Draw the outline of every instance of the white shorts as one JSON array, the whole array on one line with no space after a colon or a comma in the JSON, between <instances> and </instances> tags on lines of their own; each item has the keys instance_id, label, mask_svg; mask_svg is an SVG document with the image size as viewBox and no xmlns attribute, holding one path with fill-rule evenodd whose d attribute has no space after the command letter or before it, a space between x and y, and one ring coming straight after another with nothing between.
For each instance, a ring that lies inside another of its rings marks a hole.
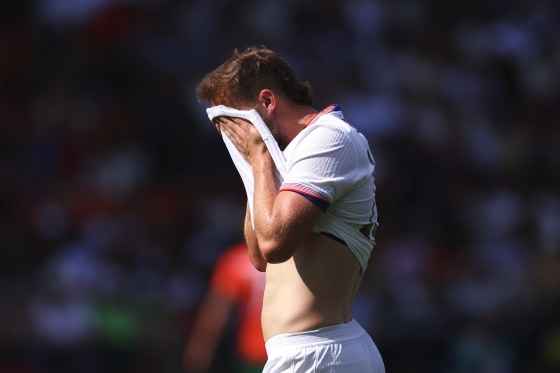
<instances>
[{"instance_id":1,"label":"white shorts","mask_svg":"<svg viewBox=\"0 0 560 373\"><path fill-rule=\"evenodd\" d=\"M265 343L268 356L268 360L262 373L317 373L321 372L338 373L385 373L385 368L380 354L370 335L353 319L350 323L321 328L313 331L289 334L282 334L272 337Z\"/></svg>"}]
</instances>

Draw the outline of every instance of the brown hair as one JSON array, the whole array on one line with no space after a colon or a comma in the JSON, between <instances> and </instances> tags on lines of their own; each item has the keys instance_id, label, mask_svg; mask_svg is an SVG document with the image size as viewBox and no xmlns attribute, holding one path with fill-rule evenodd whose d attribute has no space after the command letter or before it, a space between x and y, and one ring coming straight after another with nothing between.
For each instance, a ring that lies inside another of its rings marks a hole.
<instances>
[{"instance_id":1,"label":"brown hair","mask_svg":"<svg viewBox=\"0 0 560 373\"><path fill-rule=\"evenodd\" d=\"M300 83L294 71L287 61L279 54L263 46L246 48L242 53L235 49L231 57L217 68L206 75L196 87L196 95L199 100L215 104L238 104L251 105L255 103L262 89L270 89L286 98L294 105L311 105L313 98L312 90L308 82Z\"/></svg>"}]
</instances>

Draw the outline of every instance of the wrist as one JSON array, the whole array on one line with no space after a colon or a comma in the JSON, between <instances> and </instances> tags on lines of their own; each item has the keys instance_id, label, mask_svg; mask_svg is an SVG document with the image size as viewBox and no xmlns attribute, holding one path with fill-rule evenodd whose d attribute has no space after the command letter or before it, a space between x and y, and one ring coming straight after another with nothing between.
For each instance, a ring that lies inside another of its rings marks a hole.
<instances>
[{"instance_id":1,"label":"wrist","mask_svg":"<svg viewBox=\"0 0 560 373\"><path fill-rule=\"evenodd\" d=\"M251 160L251 165L254 171L256 169L258 170L265 171L263 170L269 169L274 166L274 162L271 156L266 147L265 147L263 151L260 151L253 156Z\"/></svg>"}]
</instances>

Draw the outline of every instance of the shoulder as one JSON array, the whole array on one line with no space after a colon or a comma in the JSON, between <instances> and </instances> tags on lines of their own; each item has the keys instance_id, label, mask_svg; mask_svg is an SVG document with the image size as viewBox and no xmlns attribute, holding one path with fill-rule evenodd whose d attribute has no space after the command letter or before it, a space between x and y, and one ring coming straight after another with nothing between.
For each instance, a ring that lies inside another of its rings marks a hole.
<instances>
[{"instance_id":1,"label":"shoulder","mask_svg":"<svg viewBox=\"0 0 560 373\"><path fill-rule=\"evenodd\" d=\"M351 126L343 120L329 115L325 115L302 131L298 137L292 142L286 150L285 155L287 159L294 157L298 159L310 157L320 157L318 158L338 156L351 157L356 155L357 146L361 140L358 139L359 134L356 129Z\"/></svg>"},{"instance_id":2,"label":"shoulder","mask_svg":"<svg viewBox=\"0 0 560 373\"><path fill-rule=\"evenodd\" d=\"M308 150L319 148L322 149L329 148L351 142L353 128L343 120L337 118L330 115L325 115L315 122L309 125L296 136L286 149L288 153L293 150L297 149L301 152L301 148Z\"/></svg>"}]
</instances>

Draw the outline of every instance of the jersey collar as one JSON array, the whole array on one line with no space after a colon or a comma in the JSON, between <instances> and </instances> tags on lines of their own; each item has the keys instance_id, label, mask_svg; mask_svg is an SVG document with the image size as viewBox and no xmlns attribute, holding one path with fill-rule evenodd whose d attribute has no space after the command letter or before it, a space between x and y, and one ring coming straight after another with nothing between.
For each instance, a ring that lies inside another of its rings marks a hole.
<instances>
[{"instance_id":1,"label":"jersey collar","mask_svg":"<svg viewBox=\"0 0 560 373\"><path fill-rule=\"evenodd\" d=\"M320 117L326 114L329 114L336 111L340 111L340 106L337 104L331 104L323 109L308 122L306 126L309 126L316 122Z\"/></svg>"}]
</instances>

